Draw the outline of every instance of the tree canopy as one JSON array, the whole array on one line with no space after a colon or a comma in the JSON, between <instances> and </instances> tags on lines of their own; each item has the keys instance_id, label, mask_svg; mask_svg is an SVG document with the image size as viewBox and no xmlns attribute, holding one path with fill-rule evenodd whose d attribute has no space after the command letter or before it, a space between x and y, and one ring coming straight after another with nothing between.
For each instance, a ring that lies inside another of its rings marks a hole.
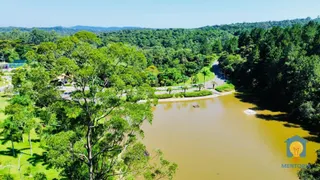
<instances>
[{"instance_id":1,"label":"tree canopy","mask_svg":"<svg viewBox=\"0 0 320 180\"><path fill-rule=\"evenodd\" d=\"M147 62L143 53L135 47L119 43L111 43L106 46L99 46L99 39L93 33L83 32L61 39L56 42L41 42L34 51L34 59L25 67L16 71L13 77L13 82L16 94L11 100L10 105L6 107L6 112L9 116L3 125L5 129L2 134L13 143L20 140L23 133L29 133L31 129L36 129L41 138L43 148L46 152L46 162L55 168L61 170L61 176L71 179L113 179L117 177L128 179L142 176L148 179L156 179L166 177L171 180L178 166L164 159L161 151L149 153L140 140L144 136L140 125L147 120L151 124L153 116L151 106L155 103L154 92L147 80ZM57 78L64 74L72 84L74 89L69 98L64 98L58 88ZM155 156L159 161L156 167L148 161ZM145 104L137 102L142 99L146 100ZM36 123L42 124L39 126L28 126ZM35 123L29 123L32 119ZM42 175L38 173L37 177Z\"/></svg>"}]
</instances>

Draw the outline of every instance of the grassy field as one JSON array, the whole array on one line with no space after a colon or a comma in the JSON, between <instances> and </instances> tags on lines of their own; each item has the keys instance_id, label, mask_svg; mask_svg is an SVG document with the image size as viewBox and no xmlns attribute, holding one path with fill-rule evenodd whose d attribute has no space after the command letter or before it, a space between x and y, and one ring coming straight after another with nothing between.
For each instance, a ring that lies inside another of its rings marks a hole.
<instances>
[{"instance_id":1,"label":"grassy field","mask_svg":"<svg viewBox=\"0 0 320 180\"><path fill-rule=\"evenodd\" d=\"M204 77L202 73L200 72L204 69L209 69L211 71L209 67L204 67L204 68L200 70L198 74L194 75L197 76L198 80L199 81L195 84L204 83ZM213 80L215 76L215 75L213 72L211 73L207 76L206 75L205 81L207 82ZM178 85L185 85L183 84L189 85L193 84L192 82L192 78L190 78L185 82L187 83L181 83Z\"/></svg>"},{"instance_id":2,"label":"grassy field","mask_svg":"<svg viewBox=\"0 0 320 180\"><path fill-rule=\"evenodd\" d=\"M220 86L218 86L214 89L217 90L219 92L225 92L235 90L235 86L232 84L228 82L228 83L225 84Z\"/></svg>"},{"instance_id":3,"label":"grassy field","mask_svg":"<svg viewBox=\"0 0 320 180\"><path fill-rule=\"evenodd\" d=\"M0 135L0 179L2 179L1 176L2 175L9 173L14 176L15 179L22 179L31 180L33 175L38 172L44 172L47 176L48 180L49 179L59 178L59 174L57 170L49 168L43 161L43 149L40 148L40 143L37 136L34 131L31 136L32 137L33 155L32 157L30 154L29 144L27 140L27 135L24 136L25 141L18 143L14 143L15 148L15 152L18 154L16 158L12 156L11 147L11 141L5 141ZM0 109L3 110L7 103L7 98L0 96ZM2 123L5 117L3 113L0 113L0 123ZM20 164L21 168L20 173L18 169L19 160L20 155ZM0 132L2 131L0 128Z\"/></svg>"}]
</instances>

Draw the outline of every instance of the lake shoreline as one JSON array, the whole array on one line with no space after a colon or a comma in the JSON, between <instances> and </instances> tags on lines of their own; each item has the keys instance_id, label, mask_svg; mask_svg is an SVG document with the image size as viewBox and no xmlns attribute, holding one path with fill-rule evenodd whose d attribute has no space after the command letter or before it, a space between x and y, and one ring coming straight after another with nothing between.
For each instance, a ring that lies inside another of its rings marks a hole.
<instances>
[{"instance_id":1,"label":"lake shoreline","mask_svg":"<svg viewBox=\"0 0 320 180\"><path fill-rule=\"evenodd\" d=\"M215 94L207 96L194 97L184 98L174 98L162 99L158 99L158 101L159 103L174 102L192 101L197 100L208 99L222 96L232 94L236 92L234 89L233 91L223 92L224 93ZM138 102L141 103L145 102L145 100L141 100L141 101Z\"/></svg>"},{"instance_id":2,"label":"lake shoreline","mask_svg":"<svg viewBox=\"0 0 320 180\"><path fill-rule=\"evenodd\" d=\"M184 98L174 98L164 99L160 99L157 101L163 103L168 102L174 102L189 101L197 100L208 99L217 97L231 94L235 93L237 91L228 91L230 92L225 92L217 94L215 94L207 96L196 97Z\"/></svg>"}]
</instances>

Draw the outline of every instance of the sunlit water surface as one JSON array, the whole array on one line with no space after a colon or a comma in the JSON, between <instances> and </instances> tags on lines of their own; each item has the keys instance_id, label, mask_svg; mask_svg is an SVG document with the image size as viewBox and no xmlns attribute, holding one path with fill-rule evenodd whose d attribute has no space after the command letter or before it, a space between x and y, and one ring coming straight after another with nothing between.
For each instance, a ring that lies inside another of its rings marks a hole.
<instances>
[{"instance_id":1,"label":"sunlit water surface","mask_svg":"<svg viewBox=\"0 0 320 180\"><path fill-rule=\"evenodd\" d=\"M295 135L303 137L309 137L308 132L296 127L287 127L286 123L273 120L273 115L279 114L279 112L263 111L257 111L257 115L248 115L244 113L245 110L256 107L255 105L242 102L233 95L228 95L206 100L159 104L154 111L154 119L152 125L144 124L145 136L144 142L150 151L156 148L160 148L165 154L166 159L177 163L179 167L175 179L180 180L249 180L253 179L266 180L286 180L297 179L297 169L288 169L280 167L282 164L295 163L302 164L315 161L316 157L315 151L320 148L319 144L309 141L307 145L307 158L300 158L297 163L293 159L286 157L286 147L285 140ZM201 108L192 108L193 104L199 104ZM261 118L260 114L268 116Z\"/></svg>"}]
</instances>

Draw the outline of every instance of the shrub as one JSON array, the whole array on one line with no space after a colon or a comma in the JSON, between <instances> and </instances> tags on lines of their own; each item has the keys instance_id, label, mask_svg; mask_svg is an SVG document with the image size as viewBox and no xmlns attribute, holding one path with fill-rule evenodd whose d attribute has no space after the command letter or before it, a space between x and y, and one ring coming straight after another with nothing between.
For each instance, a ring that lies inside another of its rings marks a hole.
<instances>
[{"instance_id":1,"label":"shrub","mask_svg":"<svg viewBox=\"0 0 320 180\"><path fill-rule=\"evenodd\" d=\"M219 86L218 86L214 89L218 91L218 92L222 92L231 91L235 89L234 85L230 83L226 83L226 84Z\"/></svg>"},{"instance_id":2,"label":"shrub","mask_svg":"<svg viewBox=\"0 0 320 180\"><path fill-rule=\"evenodd\" d=\"M175 97L175 98L192 97L198 97L212 95L212 92L208 90L203 90L201 91L189 92L183 93L183 92L172 94L160 94L155 96L159 99L166 99Z\"/></svg>"},{"instance_id":3,"label":"shrub","mask_svg":"<svg viewBox=\"0 0 320 180\"><path fill-rule=\"evenodd\" d=\"M184 97L198 97L212 95L212 92L208 90L201 90L203 91L188 92L184 94Z\"/></svg>"},{"instance_id":4,"label":"shrub","mask_svg":"<svg viewBox=\"0 0 320 180\"><path fill-rule=\"evenodd\" d=\"M36 173L34 177L34 180L47 180L47 178L45 174L41 172L37 173Z\"/></svg>"},{"instance_id":5,"label":"shrub","mask_svg":"<svg viewBox=\"0 0 320 180\"><path fill-rule=\"evenodd\" d=\"M159 99L166 99L174 97L173 96L173 94L159 94L155 96Z\"/></svg>"},{"instance_id":6,"label":"shrub","mask_svg":"<svg viewBox=\"0 0 320 180\"><path fill-rule=\"evenodd\" d=\"M184 97L184 93L181 92L179 93L174 94L174 97L179 98L183 98Z\"/></svg>"},{"instance_id":7,"label":"shrub","mask_svg":"<svg viewBox=\"0 0 320 180\"><path fill-rule=\"evenodd\" d=\"M144 97L140 96L127 96L126 99L127 102L137 102L137 101L145 99Z\"/></svg>"},{"instance_id":8,"label":"shrub","mask_svg":"<svg viewBox=\"0 0 320 180\"><path fill-rule=\"evenodd\" d=\"M14 180L14 177L12 175L8 174L4 174L2 178L4 180ZM0 175L0 177L1 177L1 176Z\"/></svg>"}]
</instances>

